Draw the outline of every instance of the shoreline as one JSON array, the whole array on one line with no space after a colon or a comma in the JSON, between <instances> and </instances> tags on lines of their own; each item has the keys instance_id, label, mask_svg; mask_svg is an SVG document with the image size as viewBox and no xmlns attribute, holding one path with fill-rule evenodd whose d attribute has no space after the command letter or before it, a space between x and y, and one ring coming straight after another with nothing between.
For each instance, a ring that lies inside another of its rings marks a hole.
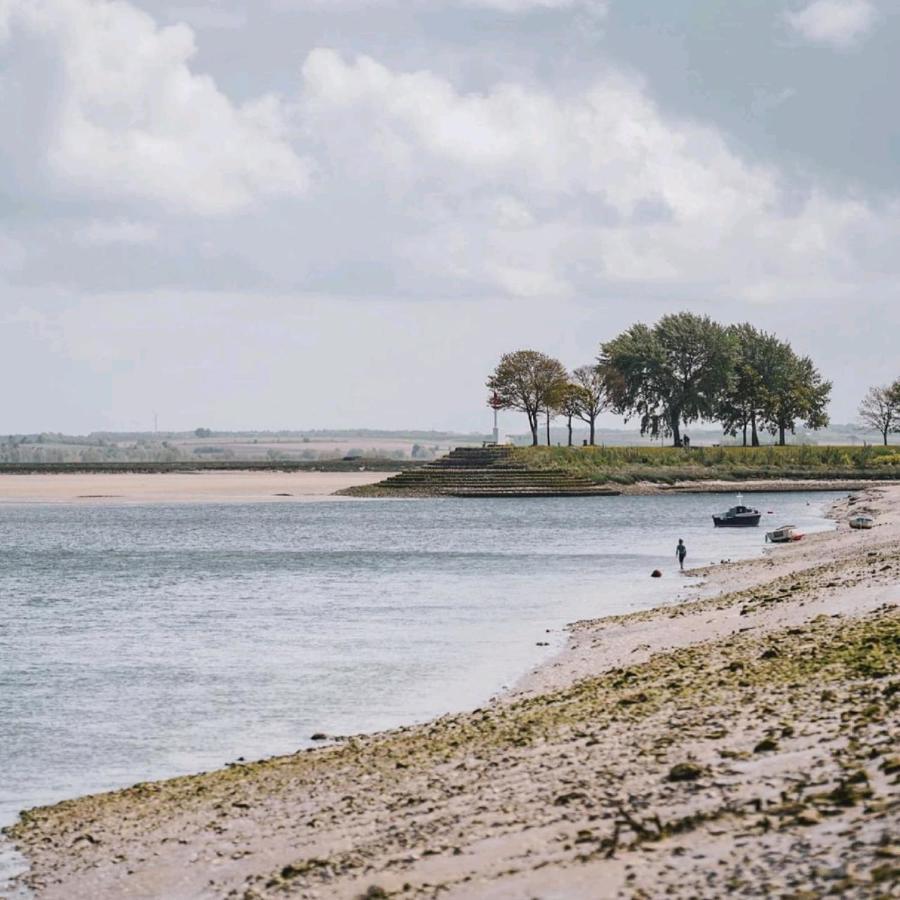
<instances>
[{"instance_id":1,"label":"shoreline","mask_svg":"<svg viewBox=\"0 0 900 900\"><path fill-rule=\"evenodd\" d=\"M864 798L833 815L811 802L784 814L776 786L795 788L799 761L811 766L817 723L789 696L812 688L812 682L752 701L769 709L753 718L746 710L749 694L764 684L767 696L810 645L827 661L832 648L896 632L900 577L900 486L889 486L837 504L840 514L865 506L879 515L872 532L850 532L846 525L756 558L688 573L703 580L698 598L628 615L573 623L566 649L481 709L379 734L347 738L326 748L77 800L26 813L11 833L33 863L29 879L38 898L138 896L197 897L360 897L374 884L390 895L452 897L528 897L563 888L567 897L620 896L618 892L668 884L677 892L709 842L718 847L715 866L734 869L735 833L759 828L755 841L790 857L790 841L822 831L823 854ZM875 860L866 872L841 876L853 880L885 865L865 819L857 839ZM869 795L891 794L889 779L877 766L865 768ZM854 702L843 668L833 690L845 706ZM898 808L888 801L870 820L896 822ZM738 802L755 791L756 813L746 814ZM710 886L695 885L683 896L715 896ZM835 759L813 761L835 781ZM880 679L897 674L893 655ZM616 889L597 895L597 877ZM660 850L677 842L660 869ZM770 751L752 750L767 739L776 744ZM684 779L670 776L682 763ZM738 748L722 747L737 736Z\"/></svg>"},{"instance_id":2,"label":"shoreline","mask_svg":"<svg viewBox=\"0 0 900 900\"><path fill-rule=\"evenodd\" d=\"M595 494L599 498L616 495L627 496L657 496L671 494L736 494L810 492L854 492L897 485L897 481L854 479L781 479L774 478L737 481L716 479L676 481L672 483L641 481L631 484L622 484L611 481L596 484L598 489L608 489L615 494ZM380 480L360 486L341 489L340 494L347 497L362 499L453 499L453 494L440 494L409 489L380 487ZM509 498L517 498L516 494L510 493Z\"/></svg>"}]
</instances>

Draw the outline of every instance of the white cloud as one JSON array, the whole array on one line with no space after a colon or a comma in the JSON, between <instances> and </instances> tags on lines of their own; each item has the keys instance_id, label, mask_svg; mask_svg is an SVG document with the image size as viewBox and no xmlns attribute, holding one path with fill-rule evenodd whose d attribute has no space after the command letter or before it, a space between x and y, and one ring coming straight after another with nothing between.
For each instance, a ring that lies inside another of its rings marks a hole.
<instances>
[{"instance_id":1,"label":"white cloud","mask_svg":"<svg viewBox=\"0 0 900 900\"><path fill-rule=\"evenodd\" d=\"M517 14L545 10L589 10L594 13L606 13L609 0L269 0L275 7L283 9L324 8L331 10L342 10L377 7L395 7L419 9L439 8L454 9L490 9L512 14Z\"/></svg>"},{"instance_id":2,"label":"white cloud","mask_svg":"<svg viewBox=\"0 0 900 900\"><path fill-rule=\"evenodd\" d=\"M839 49L846 49L853 46L869 33L875 23L877 16L876 9L869 0L816 0L800 10L787 12L785 16L787 22L801 37L810 42L824 45Z\"/></svg>"},{"instance_id":3,"label":"white cloud","mask_svg":"<svg viewBox=\"0 0 900 900\"><path fill-rule=\"evenodd\" d=\"M6 0L8 22L31 38L44 41L60 66L56 96L35 96L33 104L42 105L53 118L46 129L48 144L39 148L60 189L84 191L114 199L137 198L174 210L209 215L243 210L267 194L301 194L308 185L308 166L284 138L280 103L268 96L243 105L235 105L208 76L193 73L189 65L195 51L193 32L184 25L160 28L149 16L125 2L102 0ZM29 73L20 73L19 82L29 81Z\"/></svg>"},{"instance_id":4,"label":"white cloud","mask_svg":"<svg viewBox=\"0 0 900 900\"><path fill-rule=\"evenodd\" d=\"M390 251L408 267L428 271L436 283L459 279L521 297L597 291L602 285L670 285L705 295L760 300L820 296L836 284L862 283L866 276L854 255L854 246L898 230L888 214L876 214L860 202L838 198L813 189L799 202L789 194L776 170L743 161L714 128L664 115L637 81L612 72L581 91L564 96L515 84L499 84L487 93L460 93L450 82L429 72L398 73L365 56L349 62L333 51L319 49L306 59L301 114L335 191L364 192L366 184L379 183L385 195L386 219L406 221Z\"/></svg>"}]
</instances>

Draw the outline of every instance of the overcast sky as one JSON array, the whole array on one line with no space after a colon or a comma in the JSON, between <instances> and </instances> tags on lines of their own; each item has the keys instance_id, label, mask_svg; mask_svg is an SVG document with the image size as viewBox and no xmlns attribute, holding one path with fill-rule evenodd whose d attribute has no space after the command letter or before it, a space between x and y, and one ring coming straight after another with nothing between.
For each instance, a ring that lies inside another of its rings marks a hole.
<instances>
[{"instance_id":1,"label":"overcast sky","mask_svg":"<svg viewBox=\"0 0 900 900\"><path fill-rule=\"evenodd\" d=\"M850 422L865 388L900 375L900 0L116 0L0 0L0 432L151 428L156 410L162 428L433 427L487 429L484 381L502 351L529 347L550 352L572 367L594 359L599 343L631 324L685 308L728 322L749 321L788 338L834 381L832 420Z\"/></svg>"}]
</instances>

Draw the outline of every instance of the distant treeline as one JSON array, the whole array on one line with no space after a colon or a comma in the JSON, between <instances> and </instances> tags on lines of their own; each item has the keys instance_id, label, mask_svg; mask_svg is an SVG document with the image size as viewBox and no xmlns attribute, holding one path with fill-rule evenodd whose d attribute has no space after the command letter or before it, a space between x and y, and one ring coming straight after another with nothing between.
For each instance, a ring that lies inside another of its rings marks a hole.
<instances>
[{"instance_id":1,"label":"distant treeline","mask_svg":"<svg viewBox=\"0 0 900 900\"><path fill-rule=\"evenodd\" d=\"M748 324L724 326L705 316L681 313L664 316L654 325L637 324L600 346L596 360L569 373L560 361L534 350L523 350L505 354L487 382L490 406L520 410L527 415L533 445L538 445L539 418L544 417L549 445L551 419L561 416L567 419L570 446L573 418L584 420L590 426L590 444L595 442L595 420L606 409L624 416L626 422L637 419L642 435L671 437L674 447L684 447L683 428L694 422L720 422L724 435L741 436L743 445L759 446L761 431L770 432L784 446L788 432L794 433L798 423L813 431L829 425L827 410L832 384L823 377L809 357L798 355L788 342Z\"/></svg>"}]
</instances>

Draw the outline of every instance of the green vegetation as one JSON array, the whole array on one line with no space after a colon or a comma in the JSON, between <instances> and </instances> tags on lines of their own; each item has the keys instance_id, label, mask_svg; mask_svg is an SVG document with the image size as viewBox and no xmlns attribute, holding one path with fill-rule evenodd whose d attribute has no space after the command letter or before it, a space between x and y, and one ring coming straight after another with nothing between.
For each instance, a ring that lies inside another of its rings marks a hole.
<instances>
[{"instance_id":1,"label":"green vegetation","mask_svg":"<svg viewBox=\"0 0 900 900\"><path fill-rule=\"evenodd\" d=\"M823 378L809 357L797 355L789 344L750 325L723 326L708 317L684 312L664 316L652 326L639 323L600 345L595 364L577 367L571 376L560 361L532 349L506 353L486 383L492 393L488 404L497 409L515 409L526 413L534 447L538 445L538 420L545 414L549 446L551 418L562 414L567 420L571 447L573 418L579 418L590 424L590 444L594 444L596 416L605 408L639 422L641 435L672 437L674 447L690 446L681 429L693 422L720 422L725 435L741 435L743 445L759 446L759 430L769 431L782 447L799 422L812 431L827 427L831 383ZM886 436L889 429L877 416L866 420ZM884 395L896 408L900 395L893 387Z\"/></svg>"},{"instance_id":2,"label":"green vegetation","mask_svg":"<svg viewBox=\"0 0 900 900\"><path fill-rule=\"evenodd\" d=\"M517 459L532 469L558 469L601 483L630 484L641 481L669 484L681 481L778 479L900 479L900 452L895 448L873 447L818 446L802 444L789 446L743 447L699 447L686 451L680 448L656 447L546 447L517 448L513 451Z\"/></svg>"}]
</instances>

